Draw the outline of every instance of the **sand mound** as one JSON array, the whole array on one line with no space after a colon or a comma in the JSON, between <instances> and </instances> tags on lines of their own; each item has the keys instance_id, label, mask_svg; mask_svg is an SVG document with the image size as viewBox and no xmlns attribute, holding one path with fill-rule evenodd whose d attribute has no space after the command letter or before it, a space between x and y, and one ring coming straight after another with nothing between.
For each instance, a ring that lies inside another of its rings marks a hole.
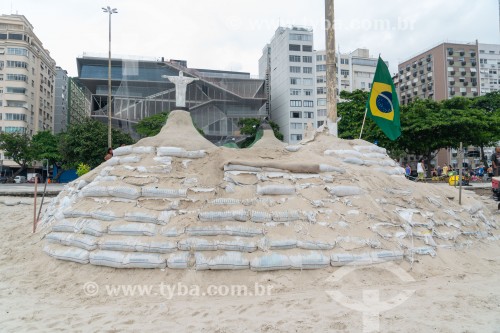
<instances>
[{"instance_id":1,"label":"sand mound","mask_svg":"<svg viewBox=\"0 0 500 333\"><path fill-rule=\"evenodd\" d=\"M58 259L115 267L171 268L272 270L279 269L310 269L349 264L368 264L391 260L412 260L419 255L436 255L449 248L463 248L478 240L499 240L498 218L489 214L480 202L469 196L464 198L462 206L458 205L458 192L454 188L415 183L404 178L404 172L386 153L385 149L361 140L343 140L321 133L299 146L286 146L275 139L270 130L266 130L262 139L250 149L237 150L214 146L197 133L187 112L176 111L171 113L167 123L158 136L141 140L133 146L117 148L114 157L83 177L69 184L45 212L42 223L46 238L45 252Z\"/></svg>"}]
</instances>

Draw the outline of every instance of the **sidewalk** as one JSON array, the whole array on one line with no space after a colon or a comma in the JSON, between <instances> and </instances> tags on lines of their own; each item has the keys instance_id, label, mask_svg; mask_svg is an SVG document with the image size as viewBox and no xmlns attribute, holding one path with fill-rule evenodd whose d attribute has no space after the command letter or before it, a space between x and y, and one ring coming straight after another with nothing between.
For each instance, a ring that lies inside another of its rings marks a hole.
<instances>
[{"instance_id":1,"label":"sidewalk","mask_svg":"<svg viewBox=\"0 0 500 333\"><path fill-rule=\"evenodd\" d=\"M33 197L34 193L35 185L31 183L25 183L21 184L0 184L0 196L14 196ZM45 196L57 196L63 189L66 184L48 184L45 192ZM37 196L42 196L44 191L45 184L42 183L37 185Z\"/></svg>"}]
</instances>

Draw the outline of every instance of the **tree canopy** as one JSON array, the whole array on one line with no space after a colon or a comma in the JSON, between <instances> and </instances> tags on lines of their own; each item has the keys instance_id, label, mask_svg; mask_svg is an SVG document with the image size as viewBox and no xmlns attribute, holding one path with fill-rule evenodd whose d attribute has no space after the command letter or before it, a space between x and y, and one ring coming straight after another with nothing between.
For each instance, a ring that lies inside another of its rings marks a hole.
<instances>
[{"instance_id":1,"label":"tree canopy","mask_svg":"<svg viewBox=\"0 0 500 333\"><path fill-rule=\"evenodd\" d=\"M256 118L248 118L244 119L239 119L238 125L240 128L240 133L249 136L239 144L240 148L245 148L251 145L255 141L259 127L261 123L261 120ZM269 125L270 125L276 138L283 141L283 134L279 130L279 125L272 121L269 121Z\"/></svg>"},{"instance_id":2,"label":"tree canopy","mask_svg":"<svg viewBox=\"0 0 500 333\"><path fill-rule=\"evenodd\" d=\"M388 140L374 122L367 118L364 129L362 139L372 142L377 142L388 149L392 157L399 157L405 154L415 155L419 158L423 157L428 161L434 157L435 152L441 148L452 147L456 149L461 141L463 145L484 146L491 145L500 140L500 97L500 93L496 92L472 99L458 97L438 102L428 99L418 99L408 105L401 106L401 136L395 141ZM343 100L338 106L338 113L342 118L339 124L339 137L344 138L358 138L361 129L368 93L359 90L351 93L343 91L340 95Z\"/></svg>"},{"instance_id":3,"label":"tree canopy","mask_svg":"<svg viewBox=\"0 0 500 333\"><path fill-rule=\"evenodd\" d=\"M153 136L157 135L161 130L161 128L165 125L168 118L168 112L163 112L141 119L135 126L135 131L142 137L146 137Z\"/></svg>"},{"instance_id":4,"label":"tree canopy","mask_svg":"<svg viewBox=\"0 0 500 333\"><path fill-rule=\"evenodd\" d=\"M107 145L107 137L108 129L106 125L98 121L92 119L88 119L83 122L78 124L70 125L67 132L61 134L59 144L59 148L64 166L68 168L76 168L80 162L84 162L93 168L101 164L108 148ZM112 128L112 141L116 143L117 147L123 144L128 145L134 142L132 138L127 134Z\"/></svg>"},{"instance_id":5,"label":"tree canopy","mask_svg":"<svg viewBox=\"0 0 500 333\"><path fill-rule=\"evenodd\" d=\"M4 151L5 156L11 159L22 167L13 175L15 176L22 172L29 165L33 162L33 156L30 137L25 133L0 133L0 149Z\"/></svg>"}]
</instances>

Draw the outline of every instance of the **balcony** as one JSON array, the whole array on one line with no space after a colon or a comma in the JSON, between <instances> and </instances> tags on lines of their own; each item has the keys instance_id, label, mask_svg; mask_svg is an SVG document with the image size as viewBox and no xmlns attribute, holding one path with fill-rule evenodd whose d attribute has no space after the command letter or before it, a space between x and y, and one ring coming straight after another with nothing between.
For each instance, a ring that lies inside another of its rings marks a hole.
<instances>
[{"instance_id":1,"label":"balcony","mask_svg":"<svg viewBox=\"0 0 500 333\"><path fill-rule=\"evenodd\" d=\"M420 69L419 72L421 74L425 73L424 72L424 69Z\"/></svg>"},{"instance_id":2,"label":"balcony","mask_svg":"<svg viewBox=\"0 0 500 333\"><path fill-rule=\"evenodd\" d=\"M451 47L449 50L448 48L448 55L453 55L454 51Z\"/></svg>"},{"instance_id":3,"label":"balcony","mask_svg":"<svg viewBox=\"0 0 500 333\"><path fill-rule=\"evenodd\" d=\"M462 66L465 66L466 65L466 61L464 60L461 61Z\"/></svg>"},{"instance_id":4,"label":"balcony","mask_svg":"<svg viewBox=\"0 0 500 333\"><path fill-rule=\"evenodd\" d=\"M470 54L471 57L475 57L476 56L476 52L475 51L471 51Z\"/></svg>"},{"instance_id":5,"label":"balcony","mask_svg":"<svg viewBox=\"0 0 500 333\"><path fill-rule=\"evenodd\" d=\"M450 95L455 95L455 91L453 90L454 91L450 91Z\"/></svg>"},{"instance_id":6,"label":"balcony","mask_svg":"<svg viewBox=\"0 0 500 333\"><path fill-rule=\"evenodd\" d=\"M478 96L478 92L473 92L473 96Z\"/></svg>"},{"instance_id":7,"label":"balcony","mask_svg":"<svg viewBox=\"0 0 500 333\"><path fill-rule=\"evenodd\" d=\"M415 71L412 73L413 77L416 77L417 75L417 71Z\"/></svg>"},{"instance_id":8,"label":"balcony","mask_svg":"<svg viewBox=\"0 0 500 333\"><path fill-rule=\"evenodd\" d=\"M422 65L423 61L422 63L422 60L419 60L418 63L418 65Z\"/></svg>"},{"instance_id":9,"label":"balcony","mask_svg":"<svg viewBox=\"0 0 500 333\"><path fill-rule=\"evenodd\" d=\"M477 62L475 61L471 61L471 66L476 66L477 64Z\"/></svg>"},{"instance_id":10,"label":"balcony","mask_svg":"<svg viewBox=\"0 0 500 333\"><path fill-rule=\"evenodd\" d=\"M404 70L403 72L403 69L400 69L399 72L399 74L403 74Z\"/></svg>"},{"instance_id":11,"label":"balcony","mask_svg":"<svg viewBox=\"0 0 500 333\"><path fill-rule=\"evenodd\" d=\"M459 52L460 56L464 56L465 55L465 51L464 50L460 50Z\"/></svg>"},{"instance_id":12,"label":"balcony","mask_svg":"<svg viewBox=\"0 0 500 333\"><path fill-rule=\"evenodd\" d=\"M412 68L416 68L417 67L417 63L415 61L412 65Z\"/></svg>"},{"instance_id":13,"label":"balcony","mask_svg":"<svg viewBox=\"0 0 500 333\"><path fill-rule=\"evenodd\" d=\"M455 85L455 81L449 81L450 86L451 85Z\"/></svg>"},{"instance_id":14,"label":"balcony","mask_svg":"<svg viewBox=\"0 0 500 333\"><path fill-rule=\"evenodd\" d=\"M468 82L466 81L464 82L463 83L464 86L468 86Z\"/></svg>"},{"instance_id":15,"label":"balcony","mask_svg":"<svg viewBox=\"0 0 500 333\"><path fill-rule=\"evenodd\" d=\"M451 65L455 64L454 63L454 60L448 60L448 64Z\"/></svg>"},{"instance_id":16,"label":"balcony","mask_svg":"<svg viewBox=\"0 0 500 333\"><path fill-rule=\"evenodd\" d=\"M428 55L426 59L427 62L431 62L432 59L431 55Z\"/></svg>"},{"instance_id":17,"label":"balcony","mask_svg":"<svg viewBox=\"0 0 500 333\"><path fill-rule=\"evenodd\" d=\"M473 86L477 86L477 81L472 81L471 84Z\"/></svg>"},{"instance_id":18,"label":"balcony","mask_svg":"<svg viewBox=\"0 0 500 333\"><path fill-rule=\"evenodd\" d=\"M461 92L462 97L463 96L466 96L467 93L465 92Z\"/></svg>"}]
</instances>

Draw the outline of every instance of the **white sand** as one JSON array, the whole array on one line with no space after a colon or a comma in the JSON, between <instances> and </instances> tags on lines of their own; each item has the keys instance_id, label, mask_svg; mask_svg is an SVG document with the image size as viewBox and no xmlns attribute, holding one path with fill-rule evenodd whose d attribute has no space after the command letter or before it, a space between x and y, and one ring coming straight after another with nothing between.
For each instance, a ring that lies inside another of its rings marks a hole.
<instances>
[{"instance_id":1,"label":"white sand","mask_svg":"<svg viewBox=\"0 0 500 333\"><path fill-rule=\"evenodd\" d=\"M0 203L1 220L0 227L0 332L42 331L49 332L67 331L82 332L104 331L109 332L136 332L140 331L175 332L363 332L362 314L338 304L325 291L337 290L354 300L362 300L362 290L380 290L380 300L386 301L404 290L415 290L414 294L404 303L380 314L380 332L500 332L500 253L498 242L476 242L468 248L460 250L440 250L438 257L421 256L412 268L407 262L397 263L416 281L403 282L391 273L376 266L356 269L337 282L327 282L327 278L340 270L334 267L311 271L282 271L258 273L247 270L241 271L150 270L140 269L123 270L55 260L42 252L41 234L31 234L33 206L24 204L9 206ZM247 285L252 291L256 281L263 286L272 286L271 296L233 296L174 296L171 300L160 295L140 296L111 296L106 294L106 285L151 285L157 294L161 283L176 286L178 282L186 286L197 285L203 291L210 285ZM85 295L84 284L94 281L101 289L95 296ZM0 198L0 202L6 200L30 203L32 199Z\"/></svg>"}]
</instances>

